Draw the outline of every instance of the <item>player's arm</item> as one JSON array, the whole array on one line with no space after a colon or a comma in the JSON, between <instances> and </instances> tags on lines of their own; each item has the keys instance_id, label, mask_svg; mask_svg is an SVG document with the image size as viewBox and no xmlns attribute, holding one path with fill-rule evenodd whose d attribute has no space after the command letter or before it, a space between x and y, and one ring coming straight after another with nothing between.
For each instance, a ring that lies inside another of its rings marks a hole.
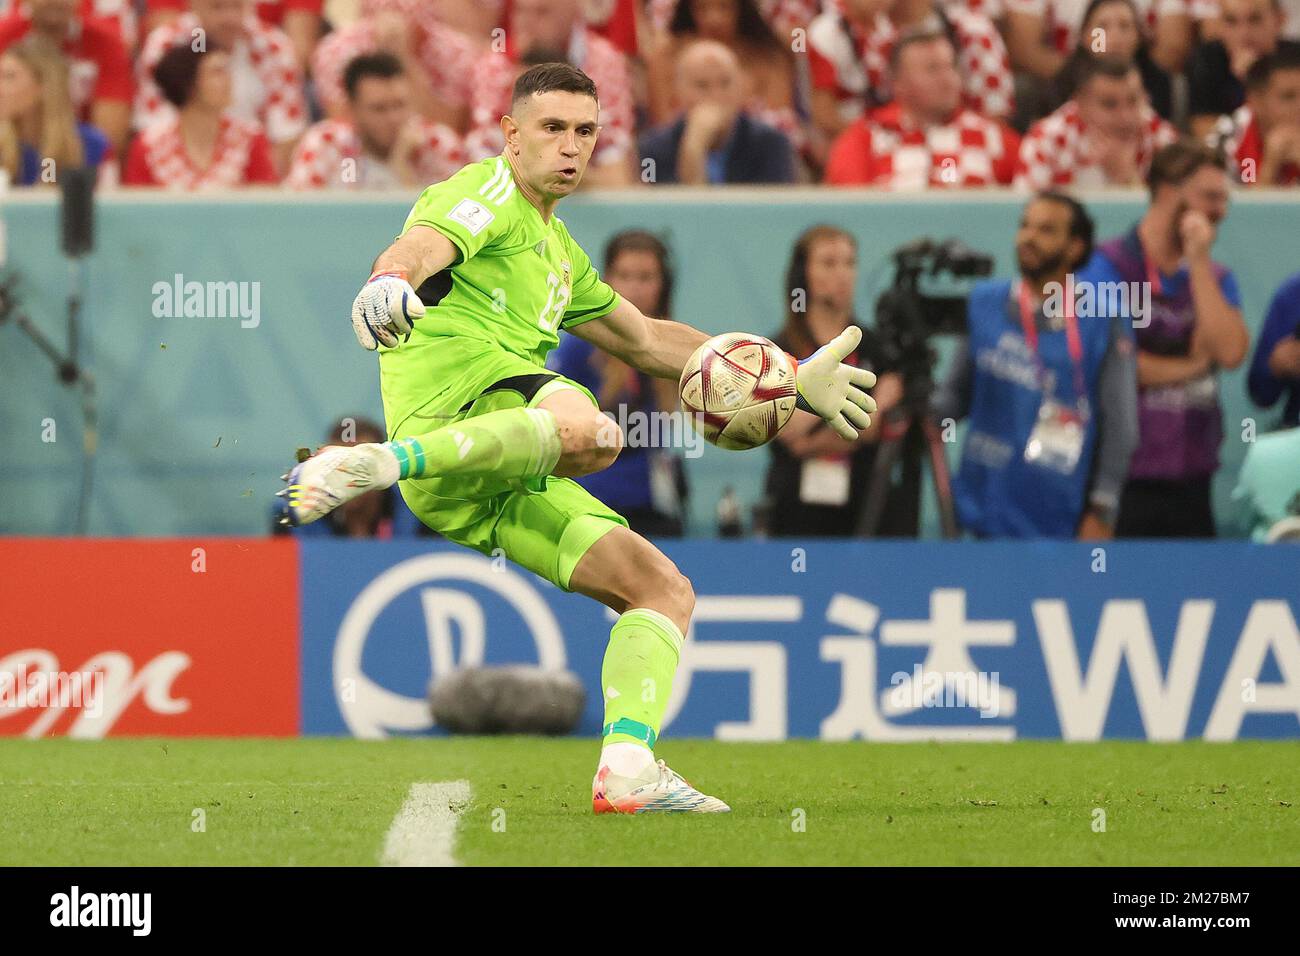
<instances>
[{"instance_id":1,"label":"player's arm","mask_svg":"<svg viewBox=\"0 0 1300 956\"><path fill-rule=\"evenodd\" d=\"M569 331L644 373L661 378L678 378L688 359L709 336L698 330L679 322L649 318L628 300L621 298L615 308L600 319L575 326Z\"/></svg>"},{"instance_id":2,"label":"player's arm","mask_svg":"<svg viewBox=\"0 0 1300 956\"><path fill-rule=\"evenodd\" d=\"M851 326L808 359L795 361L799 406L820 416L844 439L854 440L859 430L870 427L870 415L877 407L867 391L875 384L875 376L867 370L845 364L842 360L855 350L861 337L861 329ZM620 299L615 308L601 319L585 322L572 328L573 333L649 375L667 378L678 378L690 357L710 336L685 324L667 320L651 320L625 299Z\"/></svg>"},{"instance_id":3,"label":"player's arm","mask_svg":"<svg viewBox=\"0 0 1300 956\"><path fill-rule=\"evenodd\" d=\"M423 315L424 308L415 291L425 280L455 263L461 256L456 246L445 234L429 226L414 225L376 259L371 276L353 302L352 321L358 341L365 349L375 350L379 343L391 348L397 344L400 336L409 335L413 322Z\"/></svg>"}]
</instances>

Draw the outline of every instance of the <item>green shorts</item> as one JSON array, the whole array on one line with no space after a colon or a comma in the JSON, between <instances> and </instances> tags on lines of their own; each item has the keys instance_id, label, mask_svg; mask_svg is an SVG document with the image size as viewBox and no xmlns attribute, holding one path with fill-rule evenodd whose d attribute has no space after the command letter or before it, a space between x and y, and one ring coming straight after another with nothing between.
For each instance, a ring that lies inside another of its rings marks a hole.
<instances>
[{"instance_id":1,"label":"green shorts","mask_svg":"<svg viewBox=\"0 0 1300 956\"><path fill-rule=\"evenodd\" d=\"M589 548L614 526L628 527L626 519L591 495L572 479L550 476L526 483L493 478L417 478L400 481L399 490L414 514L426 525L448 539L488 555L500 554L567 591L572 571ZM381 386L390 440L424 434L451 423L506 408L533 407L557 390L575 388L597 406L591 392L580 384L488 343L462 338L420 336L381 357ZM436 350L436 362L429 355L401 357L407 345Z\"/></svg>"}]
</instances>

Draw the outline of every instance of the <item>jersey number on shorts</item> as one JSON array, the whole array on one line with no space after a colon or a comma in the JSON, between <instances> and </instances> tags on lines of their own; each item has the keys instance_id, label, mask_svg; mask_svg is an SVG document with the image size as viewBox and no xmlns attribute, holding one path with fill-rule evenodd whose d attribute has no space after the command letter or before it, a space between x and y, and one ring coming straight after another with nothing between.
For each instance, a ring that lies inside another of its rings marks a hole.
<instances>
[{"instance_id":1,"label":"jersey number on shorts","mask_svg":"<svg viewBox=\"0 0 1300 956\"><path fill-rule=\"evenodd\" d=\"M548 272L547 278L548 288L548 296L538 321L539 327L546 332L555 333L561 322L571 294L570 289L567 285L562 284L560 278L553 272Z\"/></svg>"}]
</instances>

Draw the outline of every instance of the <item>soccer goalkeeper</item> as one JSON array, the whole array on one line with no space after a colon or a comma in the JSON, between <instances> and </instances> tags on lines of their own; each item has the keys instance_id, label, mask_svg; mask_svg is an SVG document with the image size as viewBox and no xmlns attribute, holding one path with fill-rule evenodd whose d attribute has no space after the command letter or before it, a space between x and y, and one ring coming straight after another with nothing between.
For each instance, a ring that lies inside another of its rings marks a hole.
<instances>
[{"instance_id":1,"label":"soccer goalkeeper","mask_svg":"<svg viewBox=\"0 0 1300 956\"><path fill-rule=\"evenodd\" d=\"M585 387L543 368L563 329L653 376L675 378L707 335L682 323L649 319L605 284L553 210L580 183L600 130L596 86L583 72L566 64L548 63L529 68L515 83L510 114L500 118L506 144L501 155L465 166L449 179L425 189L407 218L402 234L377 260L351 311L354 331L363 348L380 350L381 389L390 442L327 448L291 469L285 518L294 525L315 521L362 492L395 484L420 520L447 538L487 554L495 550L561 588L593 597L620 614L611 631L601 675L604 710L603 745L593 786L594 812L726 812L728 805L695 789L653 754L695 600L691 584L664 554L572 479L610 466L621 449L622 434ZM799 404L849 440L870 424L872 373L842 363L861 335L854 326L796 367Z\"/></svg>"}]
</instances>

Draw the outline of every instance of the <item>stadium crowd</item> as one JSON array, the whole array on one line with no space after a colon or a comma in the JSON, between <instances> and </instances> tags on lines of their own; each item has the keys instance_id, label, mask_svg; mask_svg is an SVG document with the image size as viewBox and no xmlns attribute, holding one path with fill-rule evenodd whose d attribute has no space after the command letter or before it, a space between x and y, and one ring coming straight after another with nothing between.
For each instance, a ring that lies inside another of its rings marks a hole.
<instances>
[{"instance_id":1,"label":"stadium crowd","mask_svg":"<svg viewBox=\"0 0 1300 956\"><path fill-rule=\"evenodd\" d=\"M1158 148L1186 132L1221 149L1234 184L1296 185L1300 175L1300 0L267 0L0 0L0 169L18 186L53 184L60 166L97 166L100 184L194 189L281 185L294 189L412 188L500 150L499 125L515 76L532 63L565 59L589 73L600 89L603 131L583 186L805 182L907 189L1012 185L1032 189L1140 185Z\"/></svg>"}]
</instances>

